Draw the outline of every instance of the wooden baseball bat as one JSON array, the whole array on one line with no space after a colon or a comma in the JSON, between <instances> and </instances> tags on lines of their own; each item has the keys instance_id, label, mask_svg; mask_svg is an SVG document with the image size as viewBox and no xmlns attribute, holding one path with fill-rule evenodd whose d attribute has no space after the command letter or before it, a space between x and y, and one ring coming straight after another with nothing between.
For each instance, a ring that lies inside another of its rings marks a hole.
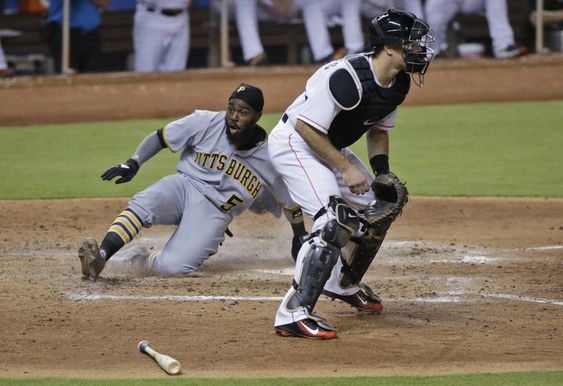
<instances>
[{"instance_id":1,"label":"wooden baseball bat","mask_svg":"<svg viewBox=\"0 0 563 386\"><path fill-rule=\"evenodd\" d=\"M181 370L181 366L179 362L175 359L167 355L158 352L149 346L149 341L144 340L139 342L138 347L141 352L146 354L152 357L159 365L165 372L171 375L175 375L179 374Z\"/></svg>"}]
</instances>

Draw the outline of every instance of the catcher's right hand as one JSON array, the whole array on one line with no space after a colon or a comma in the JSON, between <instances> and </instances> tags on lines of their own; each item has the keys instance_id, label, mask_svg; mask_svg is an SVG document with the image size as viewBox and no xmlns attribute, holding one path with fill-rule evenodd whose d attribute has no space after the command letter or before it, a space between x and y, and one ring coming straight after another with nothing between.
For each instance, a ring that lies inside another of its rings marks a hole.
<instances>
[{"instance_id":1,"label":"catcher's right hand","mask_svg":"<svg viewBox=\"0 0 563 386\"><path fill-rule=\"evenodd\" d=\"M139 165L136 160L130 159L123 163L113 166L104 172L100 177L104 180L110 180L118 176L122 177L118 179L114 182L117 184L128 182L134 177L139 169Z\"/></svg>"}]
</instances>

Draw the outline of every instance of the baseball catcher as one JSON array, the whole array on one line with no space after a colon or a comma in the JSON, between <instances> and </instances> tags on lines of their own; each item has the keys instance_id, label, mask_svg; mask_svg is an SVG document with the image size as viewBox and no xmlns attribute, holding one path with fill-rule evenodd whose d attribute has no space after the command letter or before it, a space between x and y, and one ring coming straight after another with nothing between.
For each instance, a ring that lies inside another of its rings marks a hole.
<instances>
[{"instance_id":1,"label":"baseball catcher","mask_svg":"<svg viewBox=\"0 0 563 386\"><path fill-rule=\"evenodd\" d=\"M364 52L333 61L319 68L307 81L304 92L288 107L269 137L269 152L273 166L281 175L297 203L314 221L311 234L299 250L293 282L277 311L274 325L276 334L314 339L331 339L337 336L336 329L313 310L321 294L342 301L363 312L377 313L382 310L382 299L361 280L373 261L392 223L400 214L408 199L408 192L404 184L389 169L389 131L395 127L397 111L409 92L411 81L421 87L434 53L429 45L433 40L429 25L412 13L391 9L369 22L369 42ZM365 135L372 173L347 147Z\"/></svg>"}]
</instances>

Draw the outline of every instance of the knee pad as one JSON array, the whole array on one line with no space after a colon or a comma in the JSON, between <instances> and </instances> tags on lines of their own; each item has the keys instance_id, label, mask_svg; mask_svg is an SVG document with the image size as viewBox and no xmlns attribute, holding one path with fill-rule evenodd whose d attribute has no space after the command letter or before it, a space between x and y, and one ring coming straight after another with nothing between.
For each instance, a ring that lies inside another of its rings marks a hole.
<instances>
[{"instance_id":1,"label":"knee pad","mask_svg":"<svg viewBox=\"0 0 563 386\"><path fill-rule=\"evenodd\" d=\"M326 223L321 233L321 238L329 244L341 248L347 243L350 238L351 234L357 231L359 227L360 221L359 217L356 211L350 207L341 199L335 196L330 196L328 209L334 214L335 218Z\"/></svg>"}]
</instances>

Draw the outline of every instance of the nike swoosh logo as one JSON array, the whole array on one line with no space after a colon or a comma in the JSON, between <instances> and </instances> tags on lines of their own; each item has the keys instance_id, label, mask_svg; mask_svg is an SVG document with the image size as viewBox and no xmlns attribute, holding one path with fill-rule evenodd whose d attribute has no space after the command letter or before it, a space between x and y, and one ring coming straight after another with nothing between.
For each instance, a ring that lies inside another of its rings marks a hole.
<instances>
[{"instance_id":1,"label":"nike swoosh logo","mask_svg":"<svg viewBox=\"0 0 563 386\"><path fill-rule=\"evenodd\" d=\"M305 324L306 323L301 323L302 327L311 335L317 335L319 331L319 329L318 328L312 329Z\"/></svg>"},{"instance_id":2,"label":"nike swoosh logo","mask_svg":"<svg viewBox=\"0 0 563 386\"><path fill-rule=\"evenodd\" d=\"M125 164L122 163L121 166L122 168L129 169L129 166Z\"/></svg>"},{"instance_id":3,"label":"nike swoosh logo","mask_svg":"<svg viewBox=\"0 0 563 386\"><path fill-rule=\"evenodd\" d=\"M369 119L367 120L365 120L363 124L365 126L372 126L378 123L380 121L373 121Z\"/></svg>"}]
</instances>

